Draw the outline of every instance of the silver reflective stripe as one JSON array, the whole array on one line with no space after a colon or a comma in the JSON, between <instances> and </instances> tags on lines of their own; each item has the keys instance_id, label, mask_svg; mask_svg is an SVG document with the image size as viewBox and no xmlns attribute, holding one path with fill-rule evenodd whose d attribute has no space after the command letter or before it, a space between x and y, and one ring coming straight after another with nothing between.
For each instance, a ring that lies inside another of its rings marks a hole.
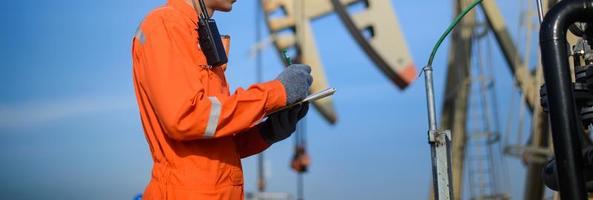
<instances>
[{"instance_id":1,"label":"silver reflective stripe","mask_svg":"<svg viewBox=\"0 0 593 200\"><path fill-rule=\"evenodd\" d=\"M145 42L145 37L141 29L140 28L139 26L136 32L134 37L142 44L146 43Z\"/></svg>"},{"instance_id":2,"label":"silver reflective stripe","mask_svg":"<svg viewBox=\"0 0 593 200\"><path fill-rule=\"evenodd\" d=\"M216 131L221 112L222 106L218 98L214 97L208 97L211 102L211 107L210 114L207 126L205 132L204 136L205 138L209 138L213 137Z\"/></svg>"}]
</instances>

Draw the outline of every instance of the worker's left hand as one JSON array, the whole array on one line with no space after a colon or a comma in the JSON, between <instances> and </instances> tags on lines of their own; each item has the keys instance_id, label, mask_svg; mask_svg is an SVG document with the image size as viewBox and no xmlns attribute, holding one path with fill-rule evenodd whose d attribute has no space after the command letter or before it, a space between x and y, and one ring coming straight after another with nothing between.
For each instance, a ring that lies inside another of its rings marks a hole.
<instances>
[{"instance_id":1,"label":"worker's left hand","mask_svg":"<svg viewBox=\"0 0 593 200\"><path fill-rule=\"evenodd\" d=\"M304 103L285 110L280 111L269 116L268 118L261 126L260 132L265 141L269 144L272 144L285 139L289 137L296 129L297 124L299 120L303 118L308 112L309 105L308 103Z\"/></svg>"}]
</instances>

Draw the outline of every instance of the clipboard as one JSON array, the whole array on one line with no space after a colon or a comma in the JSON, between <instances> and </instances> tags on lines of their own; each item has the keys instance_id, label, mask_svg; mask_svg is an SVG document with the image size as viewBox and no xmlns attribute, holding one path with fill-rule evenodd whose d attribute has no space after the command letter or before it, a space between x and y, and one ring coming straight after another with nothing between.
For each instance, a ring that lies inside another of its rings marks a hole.
<instances>
[{"instance_id":1,"label":"clipboard","mask_svg":"<svg viewBox=\"0 0 593 200\"><path fill-rule=\"evenodd\" d=\"M311 102L321 99L326 98L324 97L332 96L334 93L335 95L336 89L334 88L328 88L314 94L312 94L308 96L302 100L292 104L286 106L266 114L266 117L280 111L299 105L304 103Z\"/></svg>"}]
</instances>

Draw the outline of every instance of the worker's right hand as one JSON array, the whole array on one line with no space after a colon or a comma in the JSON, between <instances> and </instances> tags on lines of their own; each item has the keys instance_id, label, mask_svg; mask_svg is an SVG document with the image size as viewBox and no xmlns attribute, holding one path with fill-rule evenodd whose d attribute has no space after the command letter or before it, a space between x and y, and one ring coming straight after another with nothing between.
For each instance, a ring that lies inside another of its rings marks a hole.
<instances>
[{"instance_id":1,"label":"worker's right hand","mask_svg":"<svg viewBox=\"0 0 593 200\"><path fill-rule=\"evenodd\" d=\"M261 124L260 129L260 134L268 144L272 144L285 139L289 137L296 129L297 124L299 120L303 118L307 114L309 107L309 103L303 103L290 108L280 111L269 116L267 120Z\"/></svg>"},{"instance_id":2,"label":"worker's right hand","mask_svg":"<svg viewBox=\"0 0 593 200\"><path fill-rule=\"evenodd\" d=\"M276 79L280 81L282 84L284 86L287 98L287 105L289 105L303 99L307 96L309 88L313 82L313 78L310 74L311 70L310 66L302 64L294 64L287 67L284 71L280 73Z\"/></svg>"}]
</instances>

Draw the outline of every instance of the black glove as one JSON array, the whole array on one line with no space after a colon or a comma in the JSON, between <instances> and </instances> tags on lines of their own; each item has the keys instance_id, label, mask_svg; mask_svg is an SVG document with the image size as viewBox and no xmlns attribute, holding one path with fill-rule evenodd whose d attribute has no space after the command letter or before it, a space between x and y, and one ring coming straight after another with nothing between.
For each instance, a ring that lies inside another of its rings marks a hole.
<instances>
[{"instance_id":1,"label":"black glove","mask_svg":"<svg viewBox=\"0 0 593 200\"><path fill-rule=\"evenodd\" d=\"M301 119L307 114L309 107L309 103L304 103L278 112L271 115L268 118L261 126L260 133L264 139L268 144L272 144L285 139L289 137L296 129L297 123Z\"/></svg>"}]
</instances>

